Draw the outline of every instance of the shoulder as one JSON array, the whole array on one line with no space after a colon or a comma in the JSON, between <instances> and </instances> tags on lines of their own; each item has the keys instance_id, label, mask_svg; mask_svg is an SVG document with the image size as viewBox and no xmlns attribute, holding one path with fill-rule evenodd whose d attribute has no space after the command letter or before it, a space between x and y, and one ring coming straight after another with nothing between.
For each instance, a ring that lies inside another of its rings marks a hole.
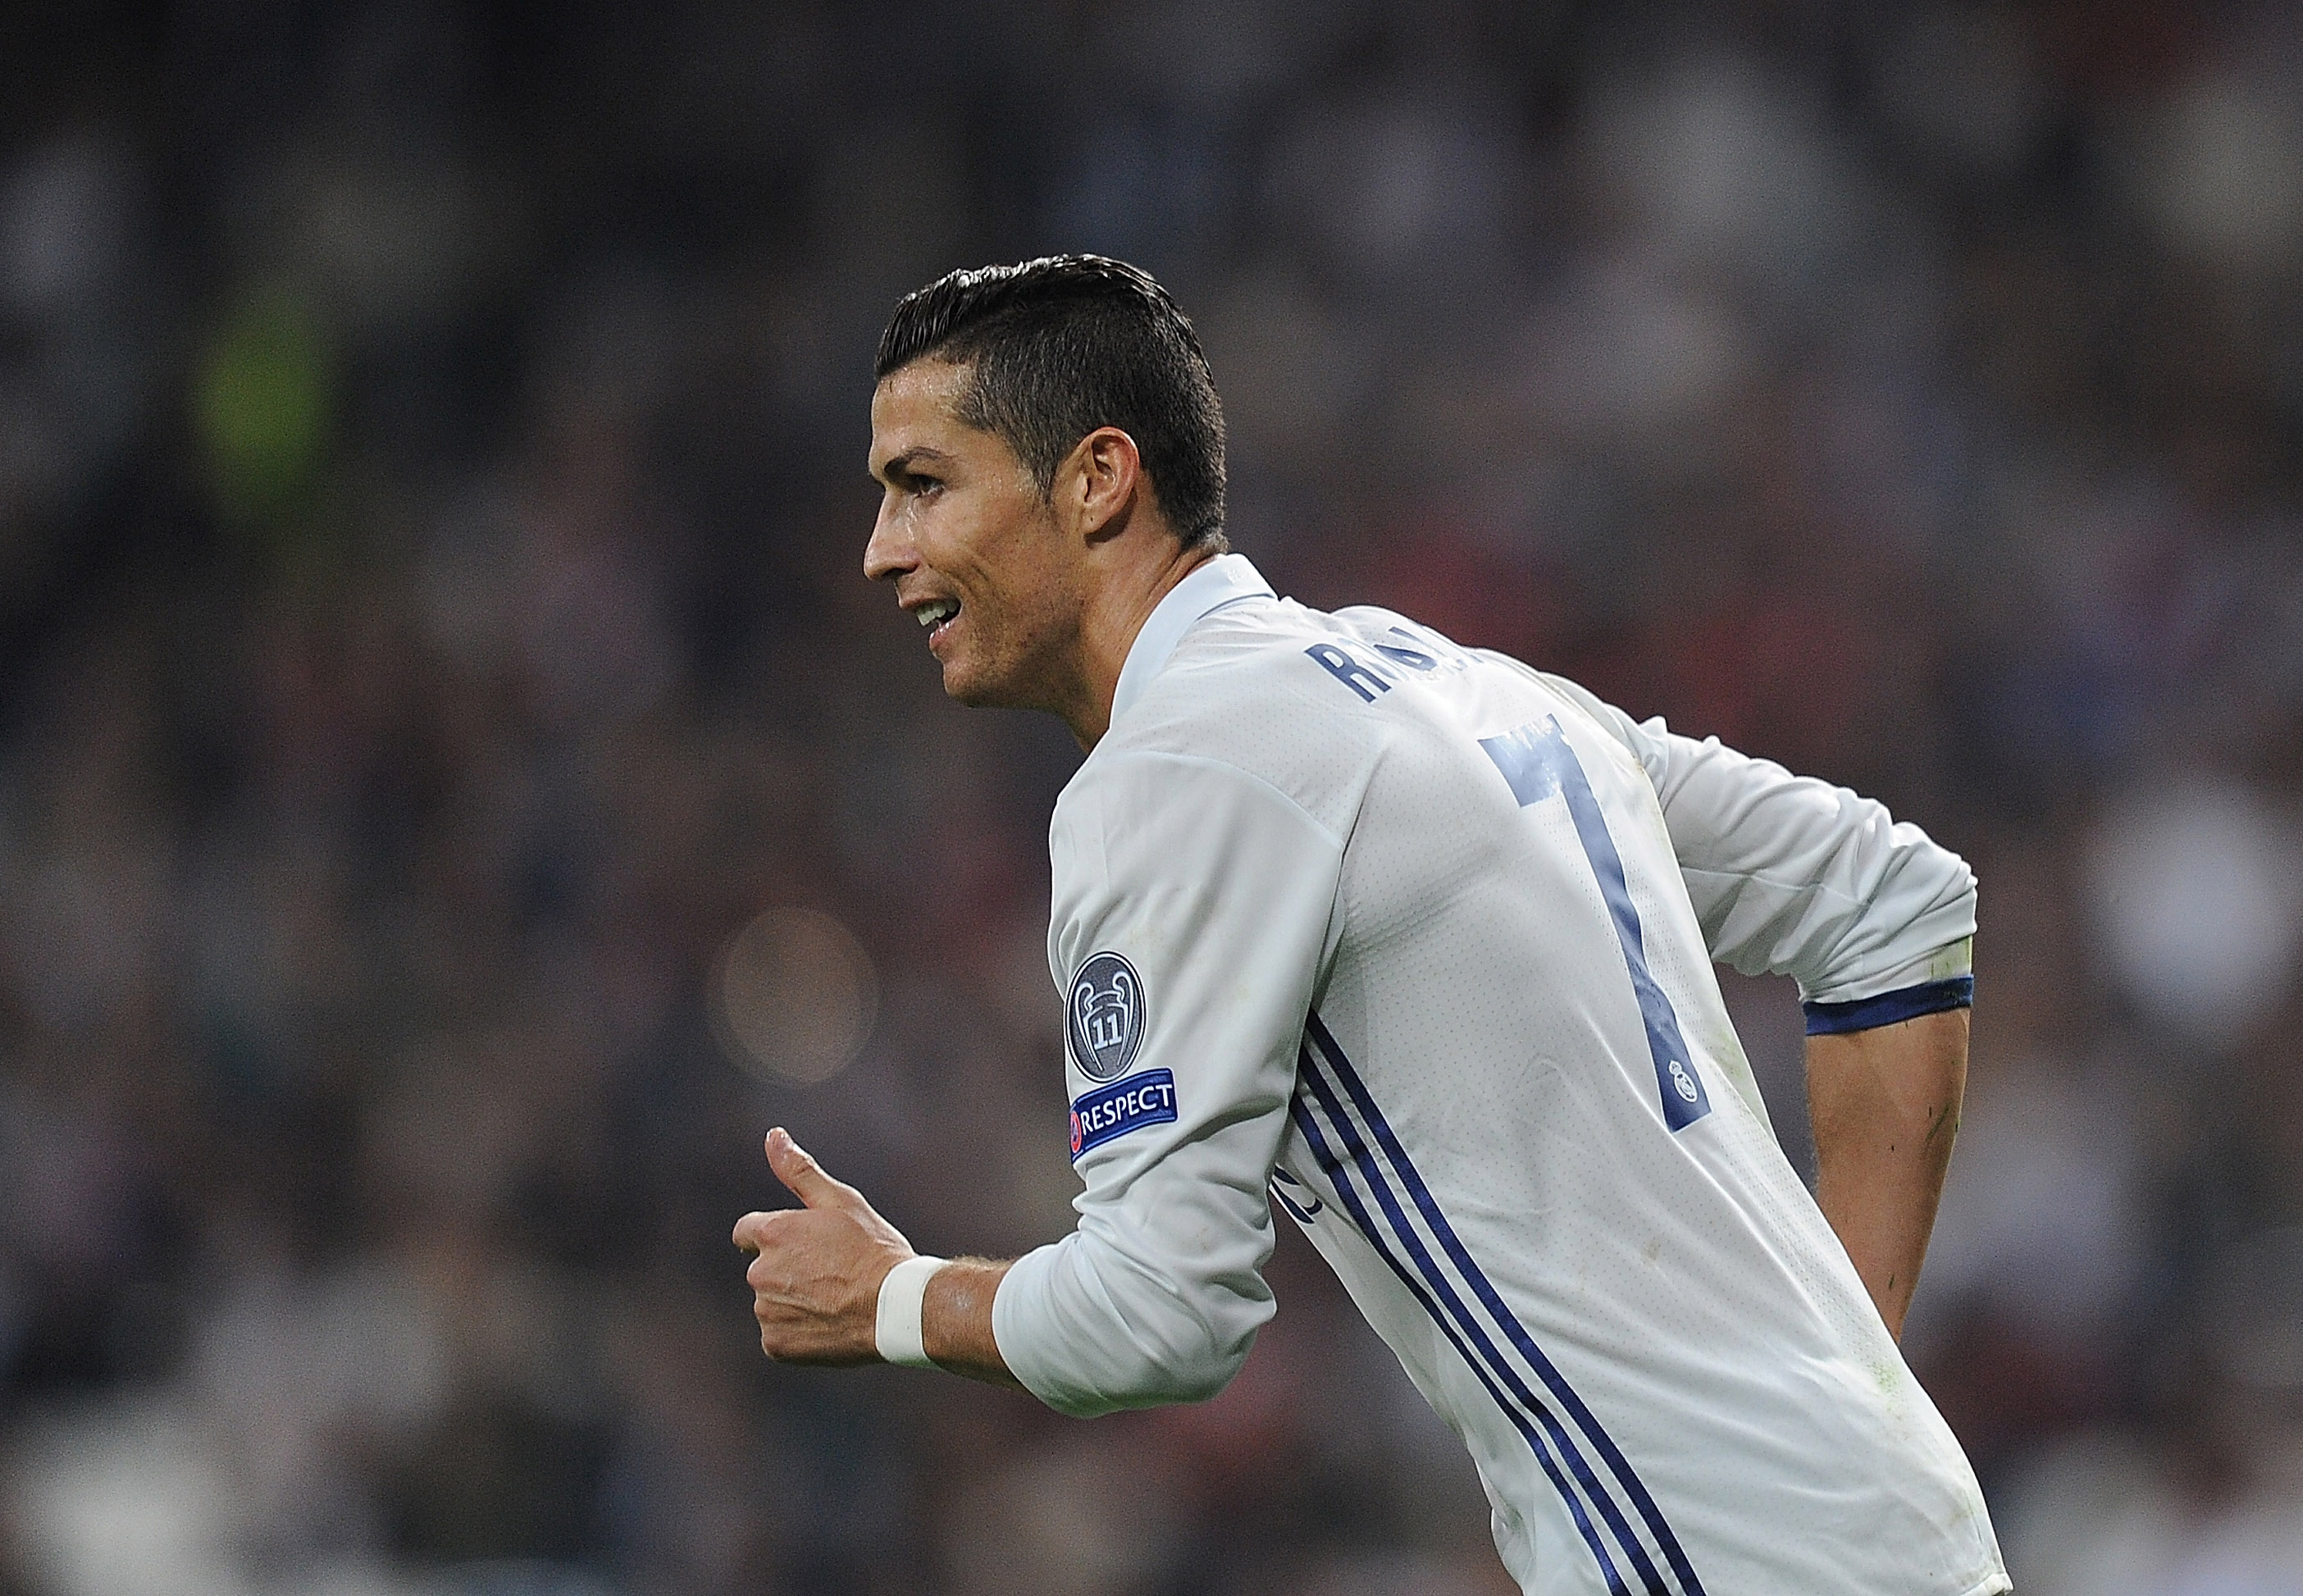
<instances>
[{"instance_id":1,"label":"shoulder","mask_svg":"<svg viewBox=\"0 0 2303 1596\"><path fill-rule=\"evenodd\" d=\"M1181 760L1212 763L1280 791L1332 829L1347 811L1362 770L1379 757L1388 730L1380 717L1366 715L1363 695L1338 681L1326 657L1354 641L1339 619L1286 600L1256 600L1237 604L1203 618L1180 641L1164 668L1115 723L1075 780L1074 787L1091 786L1120 766Z\"/></svg>"},{"instance_id":2,"label":"shoulder","mask_svg":"<svg viewBox=\"0 0 2303 1596\"><path fill-rule=\"evenodd\" d=\"M1329 714L1297 666L1317 677L1286 617L1231 618L1222 612L1202 621L1092 752L1059 797L1049 827L1055 922L1061 927L1114 901L1135 902L1149 914L1193 882L1250 881L1282 864L1303 879L1322 878L1339 867L1378 747L1368 732ZM1051 946L1051 966L1060 974L1081 950Z\"/></svg>"},{"instance_id":3,"label":"shoulder","mask_svg":"<svg viewBox=\"0 0 2303 1596\"><path fill-rule=\"evenodd\" d=\"M1329 613L1286 599L1244 603L1205 617L1179 642L1168 663L1116 731L1128 740L1152 744L1163 739L1223 739L1247 724L1257 739L1279 718L1291 727L1316 727L1323 739L1379 742L1384 721L1363 713L1404 683L1456 673L1478 666L1480 656L1394 612L1373 606L1354 606Z\"/></svg>"},{"instance_id":4,"label":"shoulder","mask_svg":"<svg viewBox=\"0 0 2303 1596\"><path fill-rule=\"evenodd\" d=\"M1163 666L1115 721L1059 797L1050 821L1050 846L1059 857L1100 851L1091 844L1137 828L1146 815L1191 808L1210 816L1290 809L1315 832L1335 840L1349 836L1371 768L1381 756L1385 730L1378 721L1352 712L1362 707L1306 651L1343 635L1335 618L1285 599L1245 599L1202 618L1178 640Z\"/></svg>"}]
</instances>

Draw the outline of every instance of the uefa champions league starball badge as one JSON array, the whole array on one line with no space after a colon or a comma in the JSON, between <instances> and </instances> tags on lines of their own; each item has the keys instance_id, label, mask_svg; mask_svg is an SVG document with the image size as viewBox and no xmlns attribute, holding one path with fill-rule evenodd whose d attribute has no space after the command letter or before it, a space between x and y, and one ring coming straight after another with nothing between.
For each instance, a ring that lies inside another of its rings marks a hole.
<instances>
[{"instance_id":1,"label":"uefa champions league starball badge","mask_svg":"<svg viewBox=\"0 0 2303 1596\"><path fill-rule=\"evenodd\" d=\"M1117 953L1103 950L1090 957L1081 967L1070 989L1067 1003L1067 1034L1073 1060L1084 1076L1097 1082L1109 1082L1124 1074L1135 1059L1145 1029L1146 1011L1141 980L1128 961Z\"/></svg>"}]
</instances>

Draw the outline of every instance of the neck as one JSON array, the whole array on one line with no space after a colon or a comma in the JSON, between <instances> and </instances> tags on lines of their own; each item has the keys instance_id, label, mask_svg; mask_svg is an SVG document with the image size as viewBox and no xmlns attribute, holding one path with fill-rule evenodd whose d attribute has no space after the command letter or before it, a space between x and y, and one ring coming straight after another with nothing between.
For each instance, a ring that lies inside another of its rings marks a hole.
<instances>
[{"instance_id":1,"label":"neck","mask_svg":"<svg viewBox=\"0 0 2303 1596\"><path fill-rule=\"evenodd\" d=\"M1109 729L1118 679L1135 638L1158 604L1184 578L1215 556L1218 551L1204 545L1185 545L1163 537L1134 567L1097 586L1084 608L1080 627L1080 663L1074 697L1058 710L1084 752L1092 750Z\"/></svg>"}]
</instances>

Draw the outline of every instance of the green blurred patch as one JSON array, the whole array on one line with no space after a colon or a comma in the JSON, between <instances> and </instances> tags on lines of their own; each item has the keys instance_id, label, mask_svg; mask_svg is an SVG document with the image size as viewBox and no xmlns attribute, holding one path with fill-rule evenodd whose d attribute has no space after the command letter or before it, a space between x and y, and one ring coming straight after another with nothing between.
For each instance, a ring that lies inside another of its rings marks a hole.
<instances>
[{"instance_id":1,"label":"green blurred patch","mask_svg":"<svg viewBox=\"0 0 2303 1596\"><path fill-rule=\"evenodd\" d=\"M333 416L333 361L325 327L307 304L291 295L275 291L243 300L205 351L196 378L192 417L210 483L226 518L247 526L273 526L310 502L327 451Z\"/></svg>"}]
</instances>

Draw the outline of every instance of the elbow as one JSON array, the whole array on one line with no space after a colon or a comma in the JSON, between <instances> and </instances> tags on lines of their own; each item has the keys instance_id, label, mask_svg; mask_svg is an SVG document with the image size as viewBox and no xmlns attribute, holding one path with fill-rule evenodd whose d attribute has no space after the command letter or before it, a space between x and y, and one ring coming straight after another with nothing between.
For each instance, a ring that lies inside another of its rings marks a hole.
<instances>
[{"instance_id":1,"label":"elbow","mask_svg":"<svg viewBox=\"0 0 2303 1596\"><path fill-rule=\"evenodd\" d=\"M1219 1394L1244 1365L1265 1313L1255 1313L1250 1304L1227 1304L1227 1313L1208 1317L1192 1312L1179 1300L1158 1322L1133 1326L1131 1355L1111 1372L1118 1377L1101 1394L1106 1410L1204 1402Z\"/></svg>"},{"instance_id":2,"label":"elbow","mask_svg":"<svg viewBox=\"0 0 2303 1596\"><path fill-rule=\"evenodd\" d=\"M1973 934L1978 898L1978 880L1970 864L1960 855L1912 829L1918 844L1910 871L1914 879L1911 892L1924 902L1915 906L1914 917L1932 925L1946 942L1955 942Z\"/></svg>"},{"instance_id":3,"label":"elbow","mask_svg":"<svg viewBox=\"0 0 2303 1596\"><path fill-rule=\"evenodd\" d=\"M1089 1417L1117 1411L1202 1402L1219 1395L1244 1365L1258 1331L1272 1313L1271 1297L1227 1293L1194 1303L1177 1293L1135 1300L1127 1311L1112 1315L1093 1337L1094 1351L1045 1384L1027 1381L1044 1401L1072 1416Z\"/></svg>"},{"instance_id":4,"label":"elbow","mask_svg":"<svg viewBox=\"0 0 2303 1596\"><path fill-rule=\"evenodd\" d=\"M1178 1359L1163 1372L1161 1401L1171 1403L1196 1403L1209 1400L1220 1394L1244 1366L1256 1333L1252 1329L1227 1345L1206 1344L1196 1349L1190 1357Z\"/></svg>"},{"instance_id":5,"label":"elbow","mask_svg":"<svg viewBox=\"0 0 2303 1596\"><path fill-rule=\"evenodd\" d=\"M1944 850L1949 866L1948 896L1952 911L1964 919L1971 928L1974 922L1978 899L1978 880L1971 866L1960 855Z\"/></svg>"},{"instance_id":6,"label":"elbow","mask_svg":"<svg viewBox=\"0 0 2303 1596\"><path fill-rule=\"evenodd\" d=\"M1978 895L1974 875L1960 857L1931 845L1935 867L1924 873L1909 871L1892 878L1812 956L1790 964L1801 984L1803 1002L1835 1006L1912 988L1966 979L1971 975Z\"/></svg>"},{"instance_id":7,"label":"elbow","mask_svg":"<svg viewBox=\"0 0 2303 1596\"><path fill-rule=\"evenodd\" d=\"M1010 1370L1034 1395L1059 1411L1081 1418L1118 1410L1203 1401L1221 1392L1244 1364L1257 1333L1276 1310L1273 1296L1259 1272L1269 1245L1249 1227L1193 1239L1196 1245L1143 1246L1140 1234L1085 1224L1070 1237L1029 1255L1010 1270L994 1303L994 1330Z\"/></svg>"}]
</instances>

